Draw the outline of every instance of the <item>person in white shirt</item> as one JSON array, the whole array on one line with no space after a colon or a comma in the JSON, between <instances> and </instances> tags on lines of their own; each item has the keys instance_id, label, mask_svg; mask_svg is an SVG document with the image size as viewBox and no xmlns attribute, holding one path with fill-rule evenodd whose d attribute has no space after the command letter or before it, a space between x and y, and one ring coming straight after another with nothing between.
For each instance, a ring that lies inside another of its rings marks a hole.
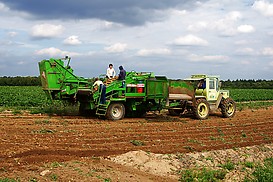
<instances>
[{"instance_id":1,"label":"person in white shirt","mask_svg":"<svg viewBox=\"0 0 273 182\"><path fill-rule=\"evenodd\" d=\"M106 97L105 99L106 95L106 87L102 81L98 78L96 78L94 83L93 86L94 90L97 91L99 90L101 93L100 100L100 104L105 104L106 102Z\"/></svg>"},{"instance_id":2,"label":"person in white shirt","mask_svg":"<svg viewBox=\"0 0 273 182\"><path fill-rule=\"evenodd\" d=\"M115 77L116 75L116 73L113 67L113 64L109 64L109 68L108 66L106 76L108 79L111 79Z\"/></svg>"},{"instance_id":3,"label":"person in white shirt","mask_svg":"<svg viewBox=\"0 0 273 182\"><path fill-rule=\"evenodd\" d=\"M93 83L93 87L95 90L99 90L98 89L102 84L103 86L103 82L97 78L96 77L94 84Z\"/></svg>"}]
</instances>

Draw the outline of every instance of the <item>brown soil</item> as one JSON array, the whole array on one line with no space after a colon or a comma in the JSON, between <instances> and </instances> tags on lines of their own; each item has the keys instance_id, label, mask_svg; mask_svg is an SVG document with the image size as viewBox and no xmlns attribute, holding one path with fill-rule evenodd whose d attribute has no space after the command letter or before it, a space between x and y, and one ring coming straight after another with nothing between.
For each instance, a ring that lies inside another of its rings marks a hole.
<instances>
[{"instance_id":1,"label":"brown soil","mask_svg":"<svg viewBox=\"0 0 273 182\"><path fill-rule=\"evenodd\" d=\"M208 120L203 121L195 120L189 117L173 117L161 114L156 115L152 114L148 115L144 118L128 118L118 121L103 120L95 118L88 118L76 116L58 116L32 115L28 114L16 115L4 112L0 113L0 176L4 177L17 179L23 181L37 180L42 181L50 181L54 180L65 181L105 181L109 180L114 181L177 181L177 179L167 175L162 175L130 166L116 163L113 158L125 153L132 151L144 151L148 153L171 154L177 154L193 152L201 152L213 150L228 149L265 144L271 144L273 140L273 107L267 109L251 110L246 110L237 112L235 118L222 119L219 112L211 115Z\"/></svg>"}]
</instances>

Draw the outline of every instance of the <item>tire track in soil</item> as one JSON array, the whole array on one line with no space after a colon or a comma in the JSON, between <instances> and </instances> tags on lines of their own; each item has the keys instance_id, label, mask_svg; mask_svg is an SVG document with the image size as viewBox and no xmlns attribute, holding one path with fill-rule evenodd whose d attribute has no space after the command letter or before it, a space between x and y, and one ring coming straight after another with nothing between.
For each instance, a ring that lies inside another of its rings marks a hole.
<instances>
[{"instance_id":1,"label":"tire track in soil","mask_svg":"<svg viewBox=\"0 0 273 182\"><path fill-rule=\"evenodd\" d=\"M126 118L123 120L115 122L93 118L88 118L73 116L54 116L54 117L30 115L24 116L10 116L6 117L0 114L1 137L0 154L0 167L19 167L25 164L72 160L83 157L116 155L135 150L140 150L149 151L155 153L181 153L197 151L223 149L269 143L273 142L273 118L272 114L273 108L267 110L261 109L254 112L250 110L238 112L234 118L225 119L221 118L217 115L213 115L207 120L202 122L189 118L182 118L176 117L169 119L169 117L153 116L146 118ZM135 146L129 141L138 140L143 142L144 146ZM50 133L40 133L43 129Z\"/></svg>"}]
</instances>

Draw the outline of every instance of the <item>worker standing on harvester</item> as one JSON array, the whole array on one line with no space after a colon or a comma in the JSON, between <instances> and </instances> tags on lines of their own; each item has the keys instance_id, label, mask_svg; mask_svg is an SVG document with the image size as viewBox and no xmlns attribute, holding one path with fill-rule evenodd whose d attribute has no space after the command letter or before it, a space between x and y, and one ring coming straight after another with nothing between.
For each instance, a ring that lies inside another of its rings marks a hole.
<instances>
[{"instance_id":1,"label":"worker standing on harvester","mask_svg":"<svg viewBox=\"0 0 273 182\"><path fill-rule=\"evenodd\" d=\"M108 79L111 79L115 77L116 73L113 67L113 64L109 64L109 68L108 66L106 76Z\"/></svg>"},{"instance_id":2,"label":"worker standing on harvester","mask_svg":"<svg viewBox=\"0 0 273 182\"><path fill-rule=\"evenodd\" d=\"M118 80L125 80L126 72L123 67L124 66L119 66L119 68L120 72L118 76Z\"/></svg>"},{"instance_id":3,"label":"worker standing on harvester","mask_svg":"<svg viewBox=\"0 0 273 182\"><path fill-rule=\"evenodd\" d=\"M101 80L98 79L100 78L96 78L94 84L93 83L93 88L97 91L98 89L101 93L100 100L100 104L105 104L106 100L105 97L106 91L106 87Z\"/></svg>"},{"instance_id":4,"label":"worker standing on harvester","mask_svg":"<svg viewBox=\"0 0 273 182\"><path fill-rule=\"evenodd\" d=\"M123 67L124 66L119 66L119 70L120 70L118 77L118 80L122 80L122 88L126 87L125 86L125 82L126 72ZM122 91L123 96L124 95L124 91Z\"/></svg>"}]
</instances>

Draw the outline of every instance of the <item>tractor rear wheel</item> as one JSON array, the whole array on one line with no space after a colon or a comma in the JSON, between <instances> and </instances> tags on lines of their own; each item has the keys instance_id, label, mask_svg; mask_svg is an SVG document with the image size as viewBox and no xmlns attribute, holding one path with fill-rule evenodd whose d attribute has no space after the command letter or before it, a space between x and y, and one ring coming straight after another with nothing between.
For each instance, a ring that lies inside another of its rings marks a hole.
<instances>
[{"instance_id":1,"label":"tractor rear wheel","mask_svg":"<svg viewBox=\"0 0 273 182\"><path fill-rule=\"evenodd\" d=\"M207 100L203 99L198 99L196 102L196 106L193 108L194 114L197 119L203 120L208 118L210 110L209 103L208 104Z\"/></svg>"},{"instance_id":2,"label":"tractor rear wheel","mask_svg":"<svg viewBox=\"0 0 273 182\"><path fill-rule=\"evenodd\" d=\"M123 118L124 118L125 112L125 108L123 104L121 103L113 103L111 104L110 104L107 110L106 116L108 119L115 120L119 120Z\"/></svg>"},{"instance_id":3,"label":"tractor rear wheel","mask_svg":"<svg viewBox=\"0 0 273 182\"><path fill-rule=\"evenodd\" d=\"M235 114L236 108L236 104L234 100L230 98L227 98L223 100L222 99L220 107L221 109L222 116L225 118L229 118L234 116Z\"/></svg>"}]
</instances>

